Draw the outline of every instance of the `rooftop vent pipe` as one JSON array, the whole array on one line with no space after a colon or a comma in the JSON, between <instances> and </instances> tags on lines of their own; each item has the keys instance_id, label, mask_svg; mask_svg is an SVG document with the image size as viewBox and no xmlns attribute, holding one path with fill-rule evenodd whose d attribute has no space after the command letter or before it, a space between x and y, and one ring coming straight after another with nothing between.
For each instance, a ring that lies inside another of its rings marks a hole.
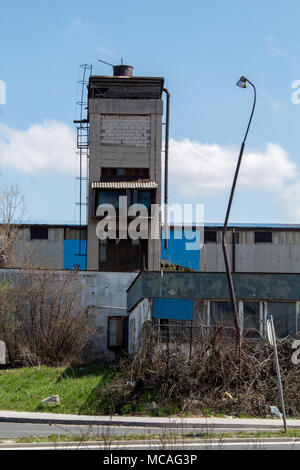
<instances>
[{"instance_id":1,"label":"rooftop vent pipe","mask_svg":"<svg viewBox=\"0 0 300 470\"><path fill-rule=\"evenodd\" d=\"M122 65L114 65L99 59L97 60L102 63L103 63L112 67L113 69L113 76L126 77L132 77L133 75L133 67L129 65L125 65L122 63L120 64ZM121 61L122 62L122 58Z\"/></svg>"}]
</instances>

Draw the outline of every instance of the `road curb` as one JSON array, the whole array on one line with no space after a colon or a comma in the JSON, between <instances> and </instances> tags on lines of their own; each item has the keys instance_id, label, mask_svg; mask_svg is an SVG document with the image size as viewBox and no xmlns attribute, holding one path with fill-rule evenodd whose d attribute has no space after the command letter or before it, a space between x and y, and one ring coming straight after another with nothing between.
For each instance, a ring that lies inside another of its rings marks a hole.
<instances>
[{"instance_id":1,"label":"road curb","mask_svg":"<svg viewBox=\"0 0 300 470\"><path fill-rule=\"evenodd\" d=\"M245 429L280 430L283 426L281 420L275 420L271 423L258 422L258 420L239 421L230 419L226 420L208 419L197 422L192 419L181 420L180 418L170 418L169 420L160 418L156 419L136 419L133 417L120 418L116 417L85 417L69 416L65 417L61 416L41 416L41 412L36 416L28 414L25 416L14 414L5 416L0 414L0 422L5 423L20 423L37 424L76 425L99 426L145 427L166 428L179 428L202 429L209 430L209 428L220 429L220 428L235 429ZM295 422L289 420L287 424L289 429L300 429L299 419Z\"/></svg>"}]
</instances>

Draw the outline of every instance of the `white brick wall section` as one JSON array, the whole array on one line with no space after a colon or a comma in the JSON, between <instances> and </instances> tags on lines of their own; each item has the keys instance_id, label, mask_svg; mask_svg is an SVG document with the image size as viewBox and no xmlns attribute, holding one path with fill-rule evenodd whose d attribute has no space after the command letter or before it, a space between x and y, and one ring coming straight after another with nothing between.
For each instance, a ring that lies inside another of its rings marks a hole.
<instances>
[{"instance_id":1,"label":"white brick wall section","mask_svg":"<svg viewBox=\"0 0 300 470\"><path fill-rule=\"evenodd\" d=\"M111 115L103 114L101 117L101 126L100 143L106 145L129 145L139 147L149 147L151 140L151 128L150 115Z\"/></svg>"}]
</instances>

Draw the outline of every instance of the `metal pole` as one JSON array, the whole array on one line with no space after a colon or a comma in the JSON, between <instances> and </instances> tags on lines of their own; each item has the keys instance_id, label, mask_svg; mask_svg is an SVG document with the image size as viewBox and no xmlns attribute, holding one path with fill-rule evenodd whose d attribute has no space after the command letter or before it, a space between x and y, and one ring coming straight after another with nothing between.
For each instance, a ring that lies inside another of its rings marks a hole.
<instances>
[{"instance_id":1,"label":"metal pole","mask_svg":"<svg viewBox=\"0 0 300 470\"><path fill-rule=\"evenodd\" d=\"M163 88L162 92L165 92L166 96L166 112L165 135L165 164L164 187L164 235L165 233L164 247L167 251L168 247L168 175L169 153L169 133L170 99L170 94L169 89Z\"/></svg>"},{"instance_id":2,"label":"metal pole","mask_svg":"<svg viewBox=\"0 0 300 470\"><path fill-rule=\"evenodd\" d=\"M246 140L252 119L256 103L256 88L252 82L245 78L246 81L253 87L254 93L254 101L251 114L243 141L241 147L238 160L230 195L223 229L222 236L222 243L224 259L228 283L233 312L236 331L237 337L237 342L240 353L241 353L241 347L242 339L241 330L238 312L234 287L231 270L227 249L226 240L226 235L228 223L229 218L233 199L238 176L245 146Z\"/></svg>"},{"instance_id":3,"label":"metal pole","mask_svg":"<svg viewBox=\"0 0 300 470\"><path fill-rule=\"evenodd\" d=\"M284 428L285 432L287 431L286 416L285 406L284 401L282 385L281 378L279 362L276 342L276 338L274 325L273 318L274 317L270 316L270 320L272 333L273 341L274 353L276 368L278 385L280 394L281 407L282 411Z\"/></svg>"}]
</instances>

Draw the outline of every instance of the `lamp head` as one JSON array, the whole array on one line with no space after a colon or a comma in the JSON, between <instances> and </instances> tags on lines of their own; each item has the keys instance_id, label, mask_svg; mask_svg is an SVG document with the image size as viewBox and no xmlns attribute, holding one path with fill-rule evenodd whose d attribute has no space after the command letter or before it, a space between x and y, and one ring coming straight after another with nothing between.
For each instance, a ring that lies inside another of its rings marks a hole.
<instances>
[{"instance_id":1,"label":"lamp head","mask_svg":"<svg viewBox=\"0 0 300 470\"><path fill-rule=\"evenodd\" d=\"M241 76L241 77L237 83L235 84L239 87L243 88L247 88L247 78L245 76Z\"/></svg>"}]
</instances>

